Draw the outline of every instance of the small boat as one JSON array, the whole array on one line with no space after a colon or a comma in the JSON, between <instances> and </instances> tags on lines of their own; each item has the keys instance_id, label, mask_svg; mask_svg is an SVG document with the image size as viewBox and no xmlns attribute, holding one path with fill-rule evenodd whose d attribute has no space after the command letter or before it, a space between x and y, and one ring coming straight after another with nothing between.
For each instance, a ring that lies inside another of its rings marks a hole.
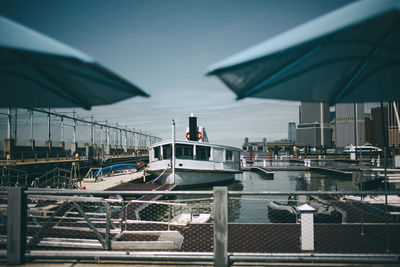
<instances>
[{"instance_id":1,"label":"small boat","mask_svg":"<svg viewBox=\"0 0 400 267\"><path fill-rule=\"evenodd\" d=\"M116 164L105 167L104 167L94 173L94 177L96 177L99 175L104 176L108 176L121 173L132 172L136 172L137 168L138 168L139 164Z\"/></svg>"},{"instance_id":2,"label":"small boat","mask_svg":"<svg viewBox=\"0 0 400 267\"><path fill-rule=\"evenodd\" d=\"M315 147L311 147L308 151L308 154L316 154L316 148ZM304 152L305 148L302 148L298 151L302 154L304 154Z\"/></svg>"},{"instance_id":3,"label":"small boat","mask_svg":"<svg viewBox=\"0 0 400 267\"><path fill-rule=\"evenodd\" d=\"M208 186L213 184L222 183L234 180L234 175L241 172L240 165L240 149L233 147L222 145L212 144L208 142L208 138L204 127L197 127L197 118L192 115L189 119L189 126L186 132L186 140L175 140L175 136L170 140L156 143L151 146L149 152L149 173L156 177L157 183L168 184L176 184L181 187L194 186ZM175 147L174 154L171 149Z\"/></svg>"},{"instance_id":4,"label":"small boat","mask_svg":"<svg viewBox=\"0 0 400 267\"><path fill-rule=\"evenodd\" d=\"M284 204L274 201L272 201L268 203L268 217L272 223L296 223L297 221L297 217L298 213L295 207L295 206L288 204Z\"/></svg>"},{"instance_id":5,"label":"small boat","mask_svg":"<svg viewBox=\"0 0 400 267\"><path fill-rule=\"evenodd\" d=\"M287 204L283 204L275 201L268 202L268 216L271 222L276 223L296 223L300 215L297 209L298 201L295 196L289 196ZM343 220L341 215L334 206L328 203L323 203L316 200L312 200L306 203L315 209L314 216L314 223L339 223Z\"/></svg>"},{"instance_id":6,"label":"small boat","mask_svg":"<svg viewBox=\"0 0 400 267\"><path fill-rule=\"evenodd\" d=\"M310 201L308 204L315 209L314 218L314 222L317 223L339 223L343 220L341 215L334 206L329 204L323 203L316 201Z\"/></svg>"}]
</instances>

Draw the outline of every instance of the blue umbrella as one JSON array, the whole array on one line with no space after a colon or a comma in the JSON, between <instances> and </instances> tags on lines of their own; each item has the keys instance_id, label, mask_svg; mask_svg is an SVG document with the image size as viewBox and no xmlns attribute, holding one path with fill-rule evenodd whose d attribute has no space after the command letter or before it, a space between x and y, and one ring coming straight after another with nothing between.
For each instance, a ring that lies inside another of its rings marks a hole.
<instances>
[{"instance_id":1,"label":"blue umbrella","mask_svg":"<svg viewBox=\"0 0 400 267\"><path fill-rule=\"evenodd\" d=\"M216 75L237 95L238 99L249 97L266 98L328 103L332 105L339 102L357 102L400 101L400 41L400 0L366 0L350 4L279 35L211 66L208 71L208 75Z\"/></svg>"},{"instance_id":2,"label":"blue umbrella","mask_svg":"<svg viewBox=\"0 0 400 267\"><path fill-rule=\"evenodd\" d=\"M89 110L93 105L102 105L109 104L138 95L143 96L148 96L144 91L112 72L99 65L89 56L77 50L55 40L5 18L0 16L0 80L1 88L0 107L82 107Z\"/></svg>"}]
</instances>

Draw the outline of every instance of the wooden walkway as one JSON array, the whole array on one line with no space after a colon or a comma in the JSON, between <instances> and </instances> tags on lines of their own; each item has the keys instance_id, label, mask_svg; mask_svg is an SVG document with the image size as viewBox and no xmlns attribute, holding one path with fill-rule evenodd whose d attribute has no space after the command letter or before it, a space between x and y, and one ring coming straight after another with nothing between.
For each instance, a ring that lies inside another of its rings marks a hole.
<instances>
[{"instance_id":1,"label":"wooden walkway","mask_svg":"<svg viewBox=\"0 0 400 267\"><path fill-rule=\"evenodd\" d=\"M82 187L85 186L86 190L98 190L102 191L104 190L108 190L117 186L124 184L124 185L130 182L137 180L143 180L143 176L144 174L142 170L141 172L139 172L128 174L123 174L106 177L107 176L100 178L103 180L96 182L93 181L96 179L84 179L82 183Z\"/></svg>"}]
</instances>

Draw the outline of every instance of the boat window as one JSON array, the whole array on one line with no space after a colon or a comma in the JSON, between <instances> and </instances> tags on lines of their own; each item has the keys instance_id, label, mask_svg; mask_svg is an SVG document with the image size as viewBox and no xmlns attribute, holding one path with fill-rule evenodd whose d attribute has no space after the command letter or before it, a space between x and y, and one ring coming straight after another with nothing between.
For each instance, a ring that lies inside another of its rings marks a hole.
<instances>
[{"instance_id":1,"label":"boat window","mask_svg":"<svg viewBox=\"0 0 400 267\"><path fill-rule=\"evenodd\" d=\"M171 154L172 150L171 148L171 144L166 144L168 145L164 145L162 146L163 150L163 159L171 159Z\"/></svg>"},{"instance_id":2,"label":"boat window","mask_svg":"<svg viewBox=\"0 0 400 267\"><path fill-rule=\"evenodd\" d=\"M211 148L207 146L196 146L196 155L198 160L209 160L210 156L210 152Z\"/></svg>"},{"instance_id":3,"label":"boat window","mask_svg":"<svg viewBox=\"0 0 400 267\"><path fill-rule=\"evenodd\" d=\"M225 156L226 161L233 161L233 151L229 150L226 150L226 158Z\"/></svg>"},{"instance_id":4,"label":"boat window","mask_svg":"<svg viewBox=\"0 0 400 267\"><path fill-rule=\"evenodd\" d=\"M189 145L177 144L175 145L176 157L176 158L183 159L193 159L193 145Z\"/></svg>"},{"instance_id":5,"label":"boat window","mask_svg":"<svg viewBox=\"0 0 400 267\"><path fill-rule=\"evenodd\" d=\"M233 161L238 162L240 158L240 153L236 151L233 153Z\"/></svg>"},{"instance_id":6,"label":"boat window","mask_svg":"<svg viewBox=\"0 0 400 267\"><path fill-rule=\"evenodd\" d=\"M155 147L153 148L154 152L154 160L158 160L160 157L160 147Z\"/></svg>"}]
</instances>

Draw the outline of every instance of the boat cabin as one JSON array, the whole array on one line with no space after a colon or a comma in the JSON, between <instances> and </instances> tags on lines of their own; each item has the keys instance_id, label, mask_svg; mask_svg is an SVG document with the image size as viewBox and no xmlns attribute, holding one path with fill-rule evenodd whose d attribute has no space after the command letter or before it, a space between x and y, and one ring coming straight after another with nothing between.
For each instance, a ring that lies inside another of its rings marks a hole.
<instances>
[{"instance_id":1,"label":"boat cabin","mask_svg":"<svg viewBox=\"0 0 400 267\"><path fill-rule=\"evenodd\" d=\"M227 146L217 145L206 143L202 143L194 141L181 141L177 140L175 143L175 154L176 168L198 169L199 168L221 170L240 170L240 150L237 148ZM172 146L171 141L167 141L155 144L150 148L149 155L150 164L152 169L165 166L170 163L172 155Z\"/></svg>"}]
</instances>

